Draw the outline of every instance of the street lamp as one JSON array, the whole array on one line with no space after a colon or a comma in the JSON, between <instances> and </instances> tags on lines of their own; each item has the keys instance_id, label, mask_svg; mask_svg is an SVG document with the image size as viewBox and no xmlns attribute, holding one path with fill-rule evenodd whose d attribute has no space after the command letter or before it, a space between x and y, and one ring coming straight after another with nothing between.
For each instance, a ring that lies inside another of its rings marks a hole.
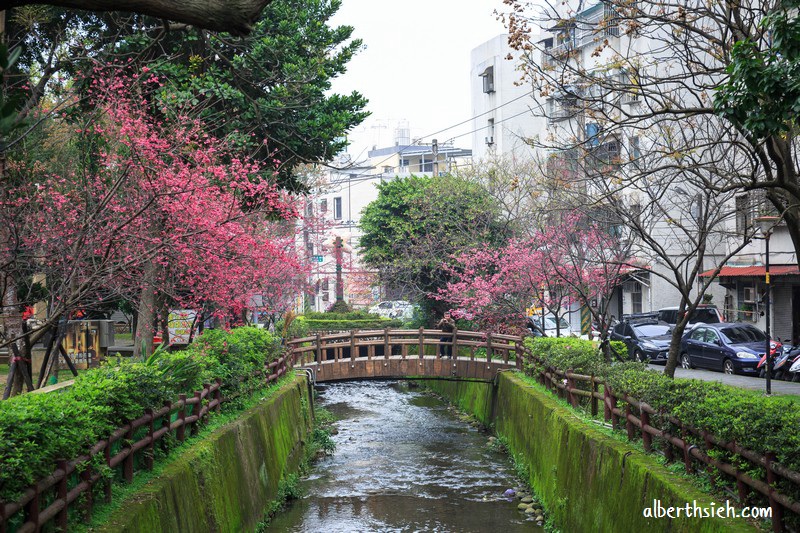
<instances>
[{"instance_id":1,"label":"street lamp","mask_svg":"<svg viewBox=\"0 0 800 533\"><path fill-rule=\"evenodd\" d=\"M770 216L763 216L755 219L765 241L765 283L766 287L765 296L766 338L765 347L766 369L766 394L771 396L771 376L773 367L773 363L771 355L771 337L770 330L771 308L771 296L769 252L769 245L772 232L780 220L780 217Z\"/></svg>"}]
</instances>

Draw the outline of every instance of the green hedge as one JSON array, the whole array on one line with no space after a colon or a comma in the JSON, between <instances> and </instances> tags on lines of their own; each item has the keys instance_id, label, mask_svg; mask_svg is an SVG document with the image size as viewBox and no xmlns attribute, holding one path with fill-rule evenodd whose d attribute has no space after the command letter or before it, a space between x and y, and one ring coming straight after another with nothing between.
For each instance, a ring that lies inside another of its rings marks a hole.
<instances>
[{"instance_id":1,"label":"green hedge","mask_svg":"<svg viewBox=\"0 0 800 533\"><path fill-rule=\"evenodd\" d=\"M256 370L263 368L265 360L274 360L280 355L280 341L265 330L247 327L227 332L220 330L208 330L183 352L158 351L145 362L132 362L113 357L109 363L81 374L73 386L62 393L20 395L0 403L0 501L14 501L23 489L52 472L58 458L72 459L87 452L88 448L128 421L143 415L146 408L158 409L167 401L175 401L181 393L189 394L216 378L222 378L223 396L233 398L258 386L264 379L253 377Z\"/></svg>"},{"instance_id":2,"label":"green hedge","mask_svg":"<svg viewBox=\"0 0 800 533\"><path fill-rule=\"evenodd\" d=\"M331 331L362 330L392 328L402 327L403 323L401 320L380 318L355 319L337 318L335 313L314 313L313 315L325 316L325 318L308 318L308 314L297 318L292 325L297 332L300 329L305 329L309 332L324 331ZM328 318L333 315L335 318Z\"/></svg>"},{"instance_id":3,"label":"green hedge","mask_svg":"<svg viewBox=\"0 0 800 533\"><path fill-rule=\"evenodd\" d=\"M608 385L617 393L626 393L636 399L647 403L660 413L653 421L655 426L680 435L680 429L672 426L668 420L671 415L687 426L700 430L706 430L724 441L735 442L743 447L759 453L774 452L781 464L795 471L800 471L800 400L783 397L766 397L757 392L738 388L715 382L666 377L662 372L649 369L646 364L631 362L608 364L590 342L574 339L537 338L526 340L528 347L548 364L561 370L572 369L575 373L592 374L603 377ZM795 499L800 499L800 488L782 481L780 489ZM717 450L712 453L726 461L738 464L738 459L728 453ZM764 471L741 463L741 467L760 479L764 479ZM532 375L538 370L539 364L528 364L527 372ZM698 443L700 439L688 437Z\"/></svg>"}]
</instances>

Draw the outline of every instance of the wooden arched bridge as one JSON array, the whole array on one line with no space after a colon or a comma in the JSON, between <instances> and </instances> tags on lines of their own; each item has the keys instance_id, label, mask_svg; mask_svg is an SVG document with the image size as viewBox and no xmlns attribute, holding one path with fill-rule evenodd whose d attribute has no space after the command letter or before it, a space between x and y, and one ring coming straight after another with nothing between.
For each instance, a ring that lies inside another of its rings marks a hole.
<instances>
[{"instance_id":1,"label":"wooden arched bridge","mask_svg":"<svg viewBox=\"0 0 800 533\"><path fill-rule=\"evenodd\" d=\"M360 330L316 335L290 340L289 344L295 364L311 370L316 382L364 379L418 378L460 378L493 381L499 371L522 367L522 337L516 336L467 331L455 331L451 333L421 328L417 330L386 329L382 330ZM452 352L453 358L444 357Z\"/></svg>"}]
</instances>

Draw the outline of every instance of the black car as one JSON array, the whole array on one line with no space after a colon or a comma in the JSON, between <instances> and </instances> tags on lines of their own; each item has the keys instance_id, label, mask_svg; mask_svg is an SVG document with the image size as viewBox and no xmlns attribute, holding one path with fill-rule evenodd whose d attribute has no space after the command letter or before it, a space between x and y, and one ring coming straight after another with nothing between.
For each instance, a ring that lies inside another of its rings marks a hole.
<instances>
[{"instance_id":1,"label":"black car","mask_svg":"<svg viewBox=\"0 0 800 533\"><path fill-rule=\"evenodd\" d=\"M698 324L685 334L681 342L680 360L682 368L689 368L700 367L723 371L728 374L739 373L756 374L758 362L765 352L766 334L755 326L745 323L720 323L718 324Z\"/></svg>"},{"instance_id":2,"label":"black car","mask_svg":"<svg viewBox=\"0 0 800 533\"><path fill-rule=\"evenodd\" d=\"M646 320L644 321L624 321L616 325L613 329L610 336L611 340L616 340L624 342L628 348L628 353L633 360L640 361L666 361L671 340L671 325L654 320Z\"/></svg>"}]
</instances>

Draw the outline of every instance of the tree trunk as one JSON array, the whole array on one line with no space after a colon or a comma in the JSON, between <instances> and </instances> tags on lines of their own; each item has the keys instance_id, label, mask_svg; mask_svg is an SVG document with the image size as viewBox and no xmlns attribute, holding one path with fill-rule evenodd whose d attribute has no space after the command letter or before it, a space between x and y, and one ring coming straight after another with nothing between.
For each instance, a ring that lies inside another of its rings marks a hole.
<instances>
[{"instance_id":1,"label":"tree trunk","mask_svg":"<svg viewBox=\"0 0 800 533\"><path fill-rule=\"evenodd\" d=\"M685 311L683 319L679 320L674 329L672 335L669 352L668 359L665 366L664 374L670 378L674 378L675 370L677 366L681 340L688 324L689 313Z\"/></svg>"},{"instance_id":2,"label":"tree trunk","mask_svg":"<svg viewBox=\"0 0 800 533\"><path fill-rule=\"evenodd\" d=\"M155 282L157 265L152 261L148 261L145 266L145 270L143 276L143 282L138 311L138 317L136 330L134 338L134 357L139 357L146 358L152 353L153 349L154 324L156 315L156 291Z\"/></svg>"},{"instance_id":3,"label":"tree trunk","mask_svg":"<svg viewBox=\"0 0 800 533\"><path fill-rule=\"evenodd\" d=\"M7 8L36 4L47 4L59 7L96 11L123 11L140 13L162 19L175 21L214 31L223 31L238 35L247 35L265 7L272 0L192 0L184 2L176 2L168 0L11 0L5 4Z\"/></svg>"},{"instance_id":4,"label":"tree trunk","mask_svg":"<svg viewBox=\"0 0 800 533\"><path fill-rule=\"evenodd\" d=\"M15 357L15 352L25 358L25 344L22 338L23 332L23 322L22 315L19 309L19 304L16 289L16 280L8 274L4 281L4 289L2 300L2 321L4 325L4 332L6 340L18 339L12 343L7 344L10 364L10 379L12 379L11 388L11 396L22 393L24 385L23 373L19 365L26 364L22 361L18 361Z\"/></svg>"}]
</instances>

